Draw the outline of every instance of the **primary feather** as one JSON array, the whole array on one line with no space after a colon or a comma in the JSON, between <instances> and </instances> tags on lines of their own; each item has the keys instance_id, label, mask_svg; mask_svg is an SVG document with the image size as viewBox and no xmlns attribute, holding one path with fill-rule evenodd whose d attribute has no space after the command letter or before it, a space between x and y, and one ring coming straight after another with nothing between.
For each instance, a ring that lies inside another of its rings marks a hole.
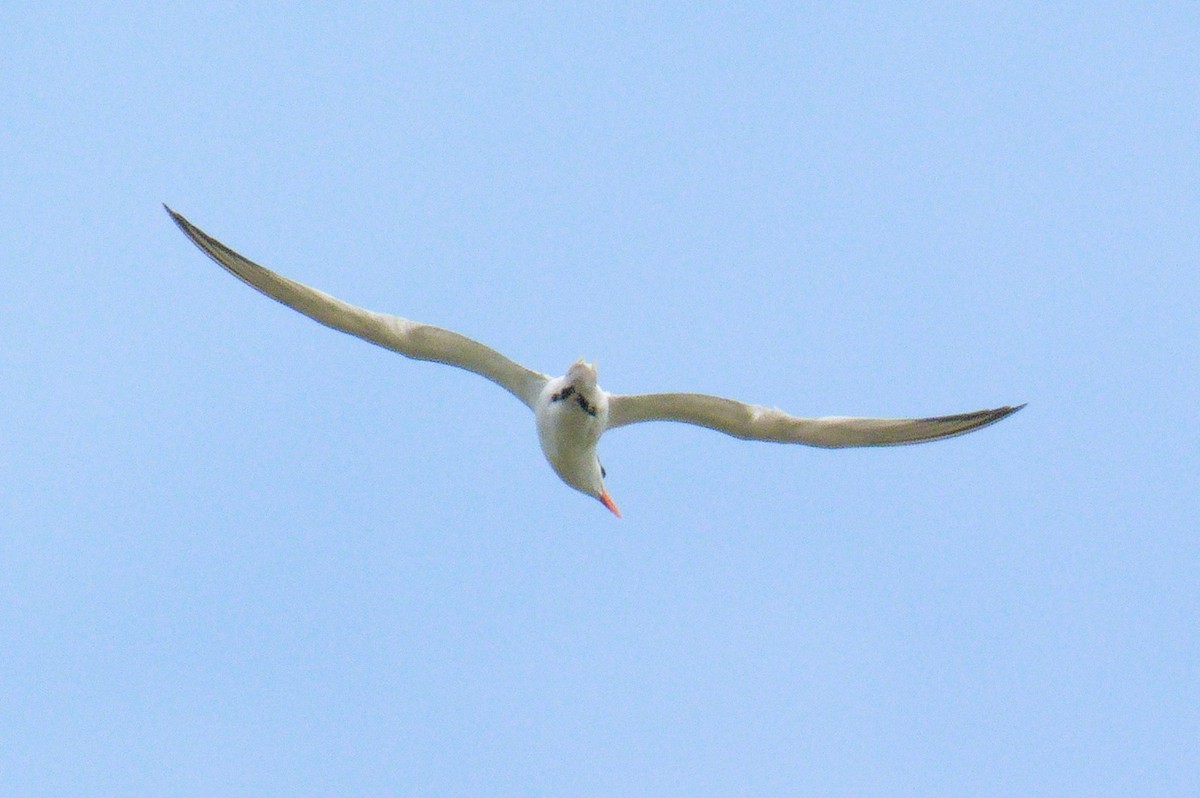
<instances>
[{"instance_id":1,"label":"primary feather","mask_svg":"<svg viewBox=\"0 0 1200 798\"><path fill-rule=\"evenodd\" d=\"M707 427L741 439L803 444L829 448L896 445L932 441L964 434L1003 419L1023 406L1009 406L954 415L914 419L839 417L805 418L793 416L778 409L708 395L685 393L610 395L608 429L645 421L675 421Z\"/></svg>"}]
</instances>

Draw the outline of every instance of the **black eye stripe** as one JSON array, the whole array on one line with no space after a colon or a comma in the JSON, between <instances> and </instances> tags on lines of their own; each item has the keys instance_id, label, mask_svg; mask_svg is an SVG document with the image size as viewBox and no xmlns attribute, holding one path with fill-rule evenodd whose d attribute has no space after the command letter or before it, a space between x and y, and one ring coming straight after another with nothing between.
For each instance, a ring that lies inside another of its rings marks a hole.
<instances>
[{"instance_id":1,"label":"black eye stripe","mask_svg":"<svg viewBox=\"0 0 1200 798\"><path fill-rule=\"evenodd\" d=\"M574 386L567 386L559 392L552 394L550 398L552 402L560 402L574 395L577 404L587 413L595 418L597 414L596 408L586 399L582 393L577 393Z\"/></svg>"},{"instance_id":2,"label":"black eye stripe","mask_svg":"<svg viewBox=\"0 0 1200 798\"><path fill-rule=\"evenodd\" d=\"M576 396L577 403L584 411L593 417L597 415L597 411L586 399L582 394Z\"/></svg>"}]
</instances>

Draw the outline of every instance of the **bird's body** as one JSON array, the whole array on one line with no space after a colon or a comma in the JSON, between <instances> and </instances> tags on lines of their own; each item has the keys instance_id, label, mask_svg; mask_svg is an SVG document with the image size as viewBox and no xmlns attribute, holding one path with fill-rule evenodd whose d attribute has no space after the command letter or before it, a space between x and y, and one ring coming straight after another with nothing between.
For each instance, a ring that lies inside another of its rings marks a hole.
<instances>
[{"instance_id":1,"label":"bird's body","mask_svg":"<svg viewBox=\"0 0 1200 798\"><path fill-rule=\"evenodd\" d=\"M707 427L739 438L835 448L850 446L883 446L930 441L964 434L1000 420L1024 406L1009 406L956 415L916 419L800 418L776 409L703 394L681 393L630 395L610 394L598 386L596 368L580 359L562 377L553 378L522 366L489 347L450 330L360 308L278 274L247 259L194 226L182 216L167 208L176 225L203 251L231 273L264 294L324 324L415 359L444 363L480 374L512 393L534 412L540 447L553 470L567 485L599 500L616 515L621 515L604 486L605 472L597 457L597 445L604 431L629 424L655 420L677 421Z\"/></svg>"},{"instance_id":2,"label":"bird's body","mask_svg":"<svg viewBox=\"0 0 1200 798\"><path fill-rule=\"evenodd\" d=\"M603 486L604 472L598 461L597 446L608 422L609 408L608 395L597 384L595 367L580 360L569 368L566 376L548 380L539 395L533 409L540 443L544 455L556 474L568 485L586 494L595 496L615 513L620 514Z\"/></svg>"}]
</instances>

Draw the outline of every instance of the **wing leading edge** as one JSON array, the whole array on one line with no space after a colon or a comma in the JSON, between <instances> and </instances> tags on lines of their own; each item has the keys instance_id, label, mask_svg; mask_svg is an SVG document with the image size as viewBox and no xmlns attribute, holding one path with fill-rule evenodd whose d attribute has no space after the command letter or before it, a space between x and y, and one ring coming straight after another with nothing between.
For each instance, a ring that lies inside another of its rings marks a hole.
<instances>
[{"instance_id":1,"label":"wing leading edge","mask_svg":"<svg viewBox=\"0 0 1200 798\"><path fill-rule=\"evenodd\" d=\"M263 294L331 328L355 336L413 359L442 363L479 374L503 387L532 409L537 397L549 377L518 364L487 346L455 332L392 315L374 312L352 305L316 289L285 277L251 261L191 224L186 218L164 205L174 222L201 250L226 270Z\"/></svg>"},{"instance_id":2,"label":"wing leading edge","mask_svg":"<svg viewBox=\"0 0 1200 798\"><path fill-rule=\"evenodd\" d=\"M1011 406L954 415L915 419L893 419L841 417L803 418L790 415L780 410L707 395L684 393L634 395L610 395L608 429L646 421L673 421L703 426L741 439L803 444L828 448L899 445L938 440L964 434L994 423L1021 409L1025 405Z\"/></svg>"}]
</instances>

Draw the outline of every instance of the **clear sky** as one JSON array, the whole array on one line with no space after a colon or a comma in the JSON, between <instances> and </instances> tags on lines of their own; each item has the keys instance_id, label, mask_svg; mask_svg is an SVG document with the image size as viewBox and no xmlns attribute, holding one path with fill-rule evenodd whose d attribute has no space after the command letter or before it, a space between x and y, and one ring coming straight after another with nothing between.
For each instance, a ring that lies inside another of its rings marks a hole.
<instances>
[{"instance_id":1,"label":"clear sky","mask_svg":"<svg viewBox=\"0 0 1200 798\"><path fill-rule=\"evenodd\" d=\"M1200 793L1200 357L1200 53L1200 7L1193 3L811 4L353 4L11 4L0 10L0 275L0 793L9 796L786 796L1177 796ZM748 443L682 424L641 425L610 433L601 450L624 521L560 483L542 459L528 410L495 386L463 371L408 360L322 327L256 294L205 259L168 220L162 201L251 258L355 303L459 330L554 375L585 355L610 391L703 390L812 415L935 415L1028 401L1025 411L982 432L927 446L838 451Z\"/></svg>"}]
</instances>

